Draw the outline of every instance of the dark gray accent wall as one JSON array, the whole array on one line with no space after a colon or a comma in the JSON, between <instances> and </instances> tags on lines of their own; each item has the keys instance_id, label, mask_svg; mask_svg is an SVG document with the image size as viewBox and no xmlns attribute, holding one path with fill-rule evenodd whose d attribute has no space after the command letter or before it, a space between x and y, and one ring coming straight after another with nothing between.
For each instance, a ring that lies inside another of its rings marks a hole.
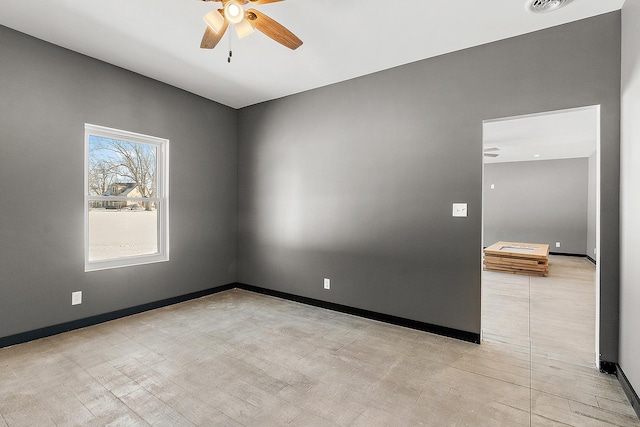
<instances>
[{"instance_id":1,"label":"dark gray accent wall","mask_svg":"<svg viewBox=\"0 0 640 427\"><path fill-rule=\"evenodd\" d=\"M485 247L500 241L526 242L548 244L551 252L585 255L588 232L588 158L484 164L484 198L483 202L484 226L483 243ZM555 242L560 242L560 249L555 246Z\"/></svg>"},{"instance_id":2,"label":"dark gray accent wall","mask_svg":"<svg viewBox=\"0 0 640 427\"><path fill-rule=\"evenodd\" d=\"M621 293L620 346L620 365L636 392L640 393L640 267L638 251L640 247L640 85L640 2L626 1L622 11L622 121L621 210ZM636 407L636 413L640 408Z\"/></svg>"},{"instance_id":3,"label":"dark gray accent wall","mask_svg":"<svg viewBox=\"0 0 640 427\"><path fill-rule=\"evenodd\" d=\"M0 338L11 335L235 282L236 276L237 167L237 111L133 73L58 47L0 26ZM84 272L83 223L84 123L91 123L170 139L170 262L88 273ZM83 304L71 307L71 291L83 290Z\"/></svg>"},{"instance_id":4,"label":"dark gray accent wall","mask_svg":"<svg viewBox=\"0 0 640 427\"><path fill-rule=\"evenodd\" d=\"M618 227L620 80L620 12L616 12L438 57L243 109L239 113L239 282L472 332L480 333L481 210L482 180L482 120L598 104L602 105L602 266L601 329L602 359L616 362L618 343ZM453 202L468 202L468 218L451 218ZM332 278L330 291L323 290L322 278Z\"/></svg>"}]
</instances>

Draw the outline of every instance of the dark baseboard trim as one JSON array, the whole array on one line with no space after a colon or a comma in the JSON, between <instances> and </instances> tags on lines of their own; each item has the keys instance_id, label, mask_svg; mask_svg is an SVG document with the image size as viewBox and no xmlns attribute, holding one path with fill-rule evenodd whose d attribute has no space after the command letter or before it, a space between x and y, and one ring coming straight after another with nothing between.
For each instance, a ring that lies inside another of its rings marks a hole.
<instances>
[{"instance_id":1,"label":"dark baseboard trim","mask_svg":"<svg viewBox=\"0 0 640 427\"><path fill-rule=\"evenodd\" d=\"M600 371L604 373L612 375L616 375L617 373L617 364L613 362L603 361L601 359L600 364Z\"/></svg>"},{"instance_id":2,"label":"dark baseboard trim","mask_svg":"<svg viewBox=\"0 0 640 427\"><path fill-rule=\"evenodd\" d=\"M11 346L62 333L98 324L151 310L171 305L228 290L236 288L238 284L234 283L187 294L158 301L144 304L103 314L93 316L60 324L42 328L5 337L0 337L0 348Z\"/></svg>"},{"instance_id":3,"label":"dark baseboard trim","mask_svg":"<svg viewBox=\"0 0 640 427\"><path fill-rule=\"evenodd\" d=\"M276 297L313 306L331 310L374 320L418 330L478 344L480 343L480 334L455 329L399 317L333 303L287 293L239 283L237 287L248 291Z\"/></svg>"},{"instance_id":4,"label":"dark baseboard trim","mask_svg":"<svg viewBox=\"0 0 640 427\"><path fill-rule=\"evenodd\" d=\"M552 255L564 256L575 257L580 257L589 259L593 264L597 264L596 263L595 259L594 259L589 256L584 254L568 253L554 252L550 251L549 254ZM488 247L484 246L483 248L484 250Z\"/></svg>"},{"instance_id":5,"label":"dark baseboard trim","mask_svg":"<svg viewBox=\"0 0 640 427\"><path fill-rule=\"evenodd\" d=\"M550 251L549 254L551 255L562 256L577 257L586 258L595 265L596 265L596 260L591 257L588 255L584 254L568 253L554 252ZM484 250L487 247L483 247Z\"/></svg>"},{"instance_id":6,"label":"dark baseboard trim","mask_svg":"<svg viewBox=\"0 0 640 427\"><path fill-rule=\"evenodd\" d=\"M239 283L230 284L204 290L111 312L76 320L0 338L0 348L7 347L102 323L151 310L206 296L236 288L310 305L374 320L436 334L478 344L480 340L480 334L460 330L366 310L300 296Z\"/></svg>"},{"instance_id":7,"label":"dark baseboard trim","mask_svg":"<svg viewBox=\"0 0 640 427\"><path fill-rule=\"evenodd\" d=\"M555 252L551 252L550 250L549 254L552 255L567 256L571 257L575 257L588 258L588 256L584 254L567 253Z\"/></svg>"},{"instance_id":8,"label":"dark baseboard trim","mask_svg":"<svg viewBox=\"0 0 640 427\"><path fill-rule=\"evenodd\" d=\"M617 368L617 377L624 391L639 419L640 419L640 400L638 396L633 387L624 373L620 366L616 364Z\"/></svg>"}]
</instances>

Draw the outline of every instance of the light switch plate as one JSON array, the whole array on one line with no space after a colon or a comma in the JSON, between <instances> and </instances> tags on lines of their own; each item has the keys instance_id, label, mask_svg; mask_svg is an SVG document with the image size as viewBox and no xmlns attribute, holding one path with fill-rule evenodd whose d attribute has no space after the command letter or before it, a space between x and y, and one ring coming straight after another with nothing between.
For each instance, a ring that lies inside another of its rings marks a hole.
<instances>
[{"instance_id":1,"label":"light switch plate","mask_svg":"<svg viewBox=\"0 0 640 427\"><path fill-rule=\"evenodd\" d=\"M74 291L76 292L72 292L72 305L77 305L82 303L82 291Z\"/></svg>"},{"instance_id":2,"label":"light switch plate","mask_svg":"<svg viewBox=\"0 0 640 427\"><path fill-rule=\"evenodd\" d=\"M453 217L467 217L467 203L454 203L453 206Z\"/></svg>"}]
</instances>

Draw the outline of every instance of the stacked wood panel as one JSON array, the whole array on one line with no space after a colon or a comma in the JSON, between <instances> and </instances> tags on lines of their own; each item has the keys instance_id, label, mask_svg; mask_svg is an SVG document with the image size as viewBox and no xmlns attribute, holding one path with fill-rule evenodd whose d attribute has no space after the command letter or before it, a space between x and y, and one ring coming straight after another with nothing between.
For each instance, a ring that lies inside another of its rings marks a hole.
<instances>
[{"instance_id":1,"label":"stacked wood panel","mask_svg":"<svg viewBox=\"0 0 640 427\"><path fill-rule=\"evenodd\" d=\"M500 241L488 247L484 250L484 269L490 271L502 272L515 274L541 276L547 276L549 272L549 245L545 244L524 243L516 242L506 242Z\"/></svg>"}]
</instances>

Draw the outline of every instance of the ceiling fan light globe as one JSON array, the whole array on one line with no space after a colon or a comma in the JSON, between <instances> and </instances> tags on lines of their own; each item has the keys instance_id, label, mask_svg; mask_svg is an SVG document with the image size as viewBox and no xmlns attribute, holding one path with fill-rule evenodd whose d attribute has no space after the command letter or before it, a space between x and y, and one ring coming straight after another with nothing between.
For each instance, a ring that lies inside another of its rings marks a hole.
<instances>
[{"instance_id":1,"label":"ceiling fan light globe","mask_svg":"<svg viewBox=\"0 0 640 427\"><path fill-rule=\"evenodd\" d=\"M224 26L225 19L217 10L213 10L205 15L203 18L209 27L217 34L221 31Z\"/></svg>"},{"instance_id":2,"label":"ceiling fan light globe","mask_svg":"<svg viewBox=\"0 0 640 427\"><path fill-rule=\"evenodd\" d=\"M234 1L229 1L224 8L224 14L227 20L233 24L237 24L241 22L245 17L244 9L242 7L238 2Z\"/></svg>"},{"instance_id":3,"label":"ceiling fan light globe","mask_svg":"<svg viewBox=\"0 0 640 427\"><path fill-rule=\"evenodd\" d=\"M247 19L243 19L243 20L236 24L235 27L238 38L241 39L249 35L254 32L254 28L253 27Z\"/></svg>"}]
</instances>

